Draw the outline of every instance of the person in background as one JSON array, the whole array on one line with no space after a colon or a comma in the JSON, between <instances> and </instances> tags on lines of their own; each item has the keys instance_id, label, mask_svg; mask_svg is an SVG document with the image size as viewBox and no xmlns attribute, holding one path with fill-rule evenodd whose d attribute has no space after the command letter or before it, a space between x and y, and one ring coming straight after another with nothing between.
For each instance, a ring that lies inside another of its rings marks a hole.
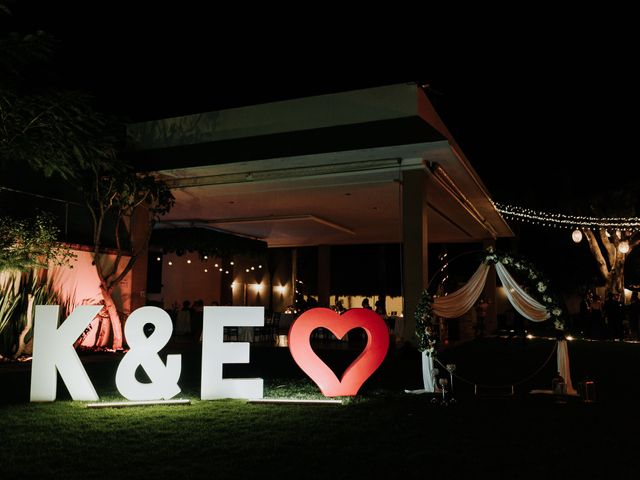
<instances>
[{"instance_id":1,"label":"person in background","mask_svg":"<svg viewBox=\"0 0 640 480\"><path fill-rule=\"evenodd\" d=\"M203 337L203 324L201 324L200 327L200 332L198 336L199 342L202 343ZM210 303L211 306L220 306L219 302L215 300L212 300Z\"/></svg>"},{"instance_id":2,"label":"person in background","mask_svg":"<svg viewBox=\"0 0 640 480\"><path fill-rule=\"evenodd\" d=\"M191 319L192 315L191 310L191 304L189 300L184 300L182 309L177 313L176 326L175 331L176 335L189 335L191 332Z\"/></svg>"},{"instance_id":3,"label":"person in background","mask_svg":"<svg viewBox=\"0 0 640 480\"><path fill-rule=\"evenodd\" d=\"M485 298L481 296L476 307L476 312L477 316L476 321L475 336L480 337L484 336L485 320L488 315L489 304Z\"/></svg>"},{"instance_id":4,"label":"person in background","mask_svg":"<svg viewBox=\"0 0 640 480\"><path fill-rule=\"evenodd\" d=\"M376 313L384 318L387 314L385 306L385 303L383 299L379 298L375 303L375 313Z\"/></svg>"},{"instance_id":5,"label":"person in background","mask_svg":"<svg viewBox=\"0 0 640 480\"><path fill-rule=\"evenodd\" d=\"M582 299L580 303L578 320L579 324L577 327L578 332L586 338L592 338L592 331L590 319L591 317L591 305L593 301L593 292L590 290L588 290Z\"/></svg>"},{"instance_id":6,"label":"person in background","mask_svg":"<svg viewBox=\"0 0 640 480\"><path fill-rule=\"evenodd\" d=\"M623 340L624 336L623 324L625 312L623 303L620 298L620 293L616 292L610 292L603 306L604 315L610 331L611 338L618 341Z\"/></svg>"},{"instance_id":7,"label":"person in background","mask_svg":"<svg viewBox=\"0 0 640 480\"><path fill-rule=\"evenodd\" d=\"M317 308L319 305L318 306L318 301L313 297L312 296L308 296L306 300L307 304L307 309Z\"/></svg>"},{"instance_id":8,"label":"person in background","mask_svg":"<svg viewBox=\"0 0 640 480\"><path fill-rule=\"evenodd\" d=\"M590 319L592 335L592 338L601 340L606 338L605 326L603 312L603 304L601 296L597 294L595 294L591 303L591 307L590 312L591 312Z\"/></svg>"},{"instance_id":9,"label":"person in background","mask_svg":"<svg viewBox=\"0 0 640 480\"><path fill-rule=\"evenodd\" d=\"M204 302L202 299L198 299L193 303L192 316L192 331L195 340L199 340L201 336L203 324Z\"/></svg>"},{"instance_id":10,"label":"person in background","mask_svg":"<svg viewBox=\"0 0 640 480\"><path fill-rule=\"evenodd\" d=\"M362 301L362 308L363 308L367 309L372 310L372 308L369 303L369 299L368 298L364 298Z\"/></svg>"},{"instance_id":11,"label":"person in background","mask_svg":"<svg viewBox=\"0 0 640 480\"><path fill-rule=\"evenodd\" d=\"M627 306L627 316L629 323L630 332L633 338L640 339L640 300L637 291L632 291L630 302Z\"/></svg>"}]
</instances>

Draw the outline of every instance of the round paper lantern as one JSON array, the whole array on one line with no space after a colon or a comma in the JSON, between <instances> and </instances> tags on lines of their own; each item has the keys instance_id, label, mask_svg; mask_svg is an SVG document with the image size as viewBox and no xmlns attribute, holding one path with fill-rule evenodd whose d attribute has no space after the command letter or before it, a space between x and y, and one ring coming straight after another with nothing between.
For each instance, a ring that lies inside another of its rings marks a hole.
<instances>
[{"instance_id":1,"label":"round paper lantern","mask_svg":"<svg viewBox=\"0 0 640 480\"><path fill-rule=\"evenodd\" d=\"M582 232L578 229L577 229L572 232L572 238L575 243L579 243L582 239L583 237Z\"/></svg>"},{"instance_id":2,"label":"round paper lantern","mask_svg":"<svg viewBox=\"0 0 640 480\"><path fill-rule=\"evenodd\" d=\"M628 241L623 241L619 243L618 248L619 252L623 254L624 254L628 253L630 248L629 245Z\"/></svg>"}]
</instances>

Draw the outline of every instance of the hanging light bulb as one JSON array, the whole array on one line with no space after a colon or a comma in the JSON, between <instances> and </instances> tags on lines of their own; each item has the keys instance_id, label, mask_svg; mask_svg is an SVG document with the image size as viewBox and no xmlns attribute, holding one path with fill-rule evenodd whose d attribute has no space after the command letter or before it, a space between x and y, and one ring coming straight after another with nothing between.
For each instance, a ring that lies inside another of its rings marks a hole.
<instances>
[{"instance_id":1,"label":"hanging light bulb","mask_svg":"<svg viewBox=\"0 0 640 480\"><path fill-rule=\"evenodd\" d=\"M620 242L618 246L618 249L620 253L624 254L628 253L630 248L629 243L627 240Z\"/></svg>"},{"instance_id":2,"label":"hanging light bulb","mask_svg":"<svg viewBox=\"0 0 640 480\"><path fill-rule=\"evenodd\" d=\"M576 243L582 242L581 241L583 237L583 236L582 232L578 229L575 229L572 233L572 240Z\"/></svg>"}]
</instances>

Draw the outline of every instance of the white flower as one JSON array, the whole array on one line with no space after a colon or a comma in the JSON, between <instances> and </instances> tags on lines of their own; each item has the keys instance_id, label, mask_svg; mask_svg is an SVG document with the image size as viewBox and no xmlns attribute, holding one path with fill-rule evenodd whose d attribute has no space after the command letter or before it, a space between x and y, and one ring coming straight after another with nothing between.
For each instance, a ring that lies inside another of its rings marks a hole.
<instances>
[{"instance_id":1,"label":"white flower","mask_svg":"<svg viewBox=\"0 0 640 480\"><path fill-rule=\"evenodd\" d=\"M533 280L537 279L537 274L536 274L532 272L531 272L529 276L530 279Z\"/></svg>"},{"instance_id":2,"label":"white flower","mask_svg":"<svg viewBox=\"0 0 640 480\"><path fill-rule=\"evenodd\" d=\"M551 303L552 301L551 297L550 297L546 295L544 296L543 297L543 301L546 303Z\"/></svg>"},{"instance_id":3,"label":"white flower","mask_svg":"<svg viewBox=\"0 0 640 480\"><path fill-rule=\"evenodd\" d=\"M561 316L559 315L563 312L562 311L561 309L556 307L552 311L552 315L556 317Z\"/></svg>"},{"instance_id":4,"label":"white flower","mask_svg":"<svg viewBox=\"0 0 640 480\"><path fill-rule=\"evenodd\" d=\"M511 261L510 257L505 257L502 261L503 264L506 265L510 264L511 262Z\"/></svg>"},{"instance_id":5,"label":"white flower","mask_svg":"<svg viewBox=\"0 0 640 480\"><path fill-rule=\"evenodd\" d=\"M556 321L555 319L554 325L557 330L564 330L564 324L561 320L557 319Z\"/></svg>"},{"instance_id":6,"label":"white flower","mask_svg":"<svg viewBox=\"0 0 640 480\"><path fill-rule=\"evenodd\" d=\"M541 293L545 291L547 287L546 286L543 282L538 282L537 286L537 290Z\"/></svg>"}]
</instances>

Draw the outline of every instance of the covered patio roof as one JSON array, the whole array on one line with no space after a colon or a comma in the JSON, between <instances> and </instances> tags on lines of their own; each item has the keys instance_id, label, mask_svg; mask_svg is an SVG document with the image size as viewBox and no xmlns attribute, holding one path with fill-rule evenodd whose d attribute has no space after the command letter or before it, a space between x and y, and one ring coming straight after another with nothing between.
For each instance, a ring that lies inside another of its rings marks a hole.
<instances>
[{"instance_id":1,"label":"covered patio roof","mask_svg":"<svg viewBox=\"0 0 640 480\"><path fill-rule=\"evenodd\" d=\"M169 183L176 198L176 206L163 220L166 226L208 226L222 231L266 241L270 247L402 242L402 177L404 171L422 169L428 173L426 182L429 242L466 242L514 235L494 207L487 190L443 124L421 88L413 84L401 84L259 105L129 125L128 133L134 141L133 162L139 170L153 171Z\"/></svg>"}]
</instances>

